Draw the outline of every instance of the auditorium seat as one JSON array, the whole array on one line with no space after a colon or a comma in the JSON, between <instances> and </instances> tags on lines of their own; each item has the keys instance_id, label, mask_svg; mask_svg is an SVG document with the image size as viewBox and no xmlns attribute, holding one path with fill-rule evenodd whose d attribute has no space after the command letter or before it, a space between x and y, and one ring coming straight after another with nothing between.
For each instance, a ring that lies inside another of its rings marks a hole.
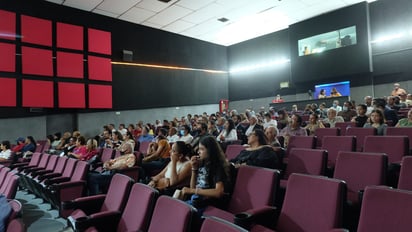
<instances>
[{"instance_id":1,"label":"auditorium seat","mask_svg":"<svg viewBox=\"0 0 412 232\"><path fill-rule=\"evenodd\" d=\"M275 230L280 232L295 231L315 232L324 231L330 231L341 228L342 224L342 215L344 204L346 200L346 185L344 181L320 176L315 176L300 174L292 174L289 179L286 191L284 202L278 218L275 218L271 221L276 224ZM253 225L250 231L254 232L259 231L273 231L268 228L260 225ZM259 218L258 214L251 217Z\"/></svg>"},{"instance_id":2,"label":"auditorium seat","mask_svg":"<svg viewBox=\"0 0 412 232\"><path fill-rule=\"evenodd\" d=\"M377 134L377 129L375 128L367 128L349 127L351 128L347 128L346 133L347 136L355 136L356 138L356 151L363 151L364 141L366 136L373 136Z\"/></svg>"},{"instance_id":3,"label":"auditorium seat","mask_svg":"<svg viewBox=\"0 0 412 232\"><path fill-rule=\"evenodd\" d=\"M356 140L354 136L324 136L323 138L322 145L321 149L326 150L328 153L328 160L327 165L328 169L334 170L333 169L335 165L337 156L340 151L355 151L356 147Z\"/></svg>"},{"instance_id":4,"label":"auditorium seat","mask_svg":"<svg viewBox=\"0 0 412 232\"><path fill-rule=\"evenodd\" d=\"M412 191L412 156L406 156L402 159L400 172L398 184L397 186L399 190L400 189Z\"/></svg>"},{"instance_id":5,"label":"auditorium seat","mask_svg":"<svg viewBox=\"0 0 412 232\"><path fill-rule=\"evenodd\" d=\"M401 136L405 135L408 136L409 140L409 154L412 155L412 127L388 127L386 130L386 135L389 136L401 135Z\"/></svg>"},{"instance_id":6,"label":"auditorium seat","mask_svg":"<svg viewBox=\"0 0 412 232\"><path fill-rule=\"evenodd\" d=\"M247 232L248 230L222 219L215 217L206 217L203 222L201 227L200 232L208 232L212 231L219 232Z\"/></svg>"},{"instance_id":7,"label":"auditorium seat","mask_svg":"<svg viewBox=\"0 0 412 232\"><path fill-rule=\"evenodd\" d=\"M391 163L400 163L403 157L409 154L409 140L407 136L391 136L385 135L387 136L366 136L364 144L364 152L373 152L384 153L388 155L388 161L391 165Z\"/></svg>"},{"instance_id":8,"label":"auditorium seat","mask_svg":"<svg viewBox=\"0 0 412 232\"><path fill-rule=\"evenodd\" d=\"M316 147L316 142L317 138L314 136L292 136L290 137L289 138L288 145L286 149L284 160L285 164L286 163L288 162L288 158L290 151L294 148L301 148L312 149Z\"/></svg>"},{"instance_id":9,"label":"auditorium seat","mask_svg":"<svg viewBox=\"0 0 412 232\"><path fill-rule=\"evenodd\" d=\"M244 150L246 148L242 145L238 144L232 144L228 145L225 152L226 156L227 159L230 160L238 156L240 152Z\"/></svg>"},{"instance_id":10,"label":"auditorium seat","mask_svg":"<svg viewBox=\"0 0 412 232\"><path fill-rule=\"evenodd\" d=\"M335 125L336 128L340 128L340 135L346 135L346 132L347 128L356 127L356 123L354 122L336 122Z\"/></svg>"},{"instance_id":11,"label":"auditorium seat","mask_svg":"<svg viewBox=\"0 0 412 232\"><path fill-rule=\"evenodd\" d=\"M107 194L103 194L78 198L71 201L66 201L62 203L63 208L67 210L70 209L74 209L74 210L67 219L69 224L75 231L79 230L83 230L93 225L94 218L107 213L115 214L118 215L111 218L111 219L99 221L99 227L106 228L111 225L115 227L115 220L119 220L122 210L123 210L129 195L130 189L133 181L127 176L119 174L115 174L111 181Z\"/></svg>"},{"instance_id":12,"label":"auditorium seat","mask_svg":"<svg viewBox=\"0 0 412 232\"><path fill-rule=\"evenodd\" d=\"M412 192L404 190L394 189L384 186L368 186L365 190L362 203L358 229L357 232L386 232L390 231L403 232L410 232L412 227L412 221L410 217L412 214Z\"/></svg>"},{"instance_id":13,"label":"auditorium seat","mask_svg":"<svg viewBox=\"0 0 412 232\"><path fill-rule=\"evenodd\" d=\"M184 202L180 200L167 196L160 196L157 201L155 207L150 223L149 227L147 231L150 232L158 232L162 231L173 232L178 232L191 231L194 226L198 223L198 216L195 208Z\"/></svg>"},{"instance_id":14,"label":"auditorium seat","mask_svg":"<svg viewBox=\"0 0 412 232\"><path fill-rule=\"evenodd\" d=\"M279 171L277 170L245 165L239 167L234 187L233 193L229 201L227 208L223 210L213 206L208 206L204 211L203 215L208 216L215 216L226 220L230 222L234 222L234 215L245 211L266 210L269 212L272 210L270 206L273 206L277 190L279 186Z\"/></svg>"},{"instance_id":15,"label":"auditorium seat","mask_svg":"<svg viewBox=\"0 0 412 232\"><path fill-rule=\"evenodd\" d=\"M317 136L317 141L316 148L318 148L322 147L322 141L324 136L339 136L340 134L340 128L339 128L333 127L335 128L320 128L316 129L315 134L316 138Z\"/></svg>"}]
</instances>

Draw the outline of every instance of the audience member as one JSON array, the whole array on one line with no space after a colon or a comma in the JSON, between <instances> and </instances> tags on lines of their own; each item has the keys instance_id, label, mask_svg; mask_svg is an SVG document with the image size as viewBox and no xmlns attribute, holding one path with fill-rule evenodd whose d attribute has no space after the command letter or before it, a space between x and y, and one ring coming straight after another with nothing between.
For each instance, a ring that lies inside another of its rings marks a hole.
<instances>
[{"instance_id":1,"label":"audience member","mask_svg":"<svg viewBox=\"0 0 412 232\"><path fill-rule=\"evenodd\" d=\"M188 125L183 125L181 130L180 132L181 136L178 141L182 141L188 144L192 143L193 137L190 132L191 132L190 126Z\"/></svg>"},{"instance_id":2,"label":"audience member","mask_svg":"<svg viewBox=\"0 0 412 232\"><path fill-rule=\"evenodd\" d=\"M330 128L334 128L337 121L338 122L344 122L344 120L341 116L337 116L337 111L333 108L329 108L327 114L327 118L323 120L324 125L325 124L328 124Z\"/></svg>"},{"instance_id":3,"label":"audience member","mask_svg":"<svg viewBox=\"0 0 412 232\"><path fill-rule=\"evenodd\" d=\"M343 108L339 105L339 101L338 100L334 100L332 106L333 107L329 107L335 109L337 113L341 111L342 109Z\"/></svg>"},{"instance_id":4,"label":"audience member","mask_svg":"<svg viewBox=\"0 0 412 232\"><path fill-rule=\"evenodd\" d=\"M231 119L227 119L224 125L224 129L221 132L217 137L217 141L221 142L225 142L238 140L237 133L236 129L235 128L234 121Z\"/></svg>"},{"instance_id":5,"label":"audience member","mask_svg":"<svg viewBox=\"0 0 412 232\"><path fill-rule=\"evenodd\" d=\"M347 122L351 121L351 119L357 115L356 111L352 109L353 107L351 102L349 101L345 101L341 111L339 111L337 115L342 117L343 118L345 122Z\"/></svg>"},{"instance_id":6,"label":"audience member","mask_svg":"<svg viewBox=\"0 0 412 232\"><path fill-rule=\"evenodd\" d=\"M377 130L377 135L385 135L386 133L387 124L384 123L384 119L385 120L383 112L379 109L374 109L376 110L373 110L370 116L370 122L365 123L364 128L376 128Z\"/></svg>"},{"instance_id":7,"label":"audience member","mask_svg":"<svg viewBox=\"0 0 412 232\"><path fill-rule=\"evenodd\" d=\"M411 109L408 111L407 118L404 118L400 119L396 125L396 127L412 127L412 109ZM411 140L410 142L412 142Z\"/></svg>"},{"instance_id":8,"label":"audience member","mask_svg":"<svg viewBox=\"0 0 412 232\"><path fill-rule=\"evenodd\" d=\"M402 88L400 88L400 84L398 83L394 83L394 88L391 93L391 96L398 96L403 94L407 94L406 90Z\"/></svg>"},{"instance_id":9,"label":"audience member","mask_svg":"<svg viewBox=\"0 0 412 232\"><path fill-rule=\"evenodd\" d=\"M366 114L367 110L367 106L364 104L359 104L357 107L357 116L353 117L351 120L351 122L355 122L356 123L356 127L363 127L364 125L367 121L369 119L367 115Z\"/></svg>"},{"instance_id":10,"label":"audience member","mask_svg":"<svg viewBox=\"0 0 412 232\"><path fill-rule=\"evenodd\" d=\"M320 128L324 128L324 127L323 123L319 120L319 115L314 113L309 116L309 120L308 124L303 128L306 129L308 133L308 135L315 135L315 133L316 129Z\"/></svg>"},{"instance_id":11,"label":"audience member","mask_svg":"<svg viewBox=\"0 0 412 232\"><path fill-rule=\"evenodd\" d=\"M248 143L249 147L239 153L239 155L229 161L237 168L241 165L247 165L263 167L275 169L281 168L281 156L274 151L270 145L268 145L266 135L262 130L259 129L252 132L248 137Z\"/></svg>"},{"instance_id":12,"label":"audience member","mask_svg":"<svg viewBox=\"0 0 412 232\"><path fill-rule=\"evenodd\" d=\"M147 141L150 142L153 140L154 136L150 134L149 135L150 128L147 126L143 126L141 135L139 136L138 141L140 143Z\"/></svg>"},{"instance_id":13,"label":"audience member","mask_svg":"<svg viewBox=\"0 0 412 232\"><path fill-rule=\"evenodd\" d=\"M398 121L398 117L395 111L386 106L386 102L385 100L381 98L378 98L373 100L373 103L376 109L378 109L382 110L384 114L384 118L392 123L392 125L396 125Z\"/></svg>"},{"instance_id":14,"label":"audience member","mask_svg":"<svg viewBox=\"0 0 412 232\"><path fill-rule=\"evenodd\" d=\"M171 160L168 164L160 173L156 175L151 177L151 181L147 184L150 186L158 189L162 191L166 190L165 194L169 195L173 195L174 187L184 184L188 184L191 176L191 166L190 159L192 155L192 149L190 145L185 143L182 141L176 141L172 146L170 153Z\"/></svg>"},{"instance_id":15,"label":"audience member","mask_svg":"<svg viewBox=\"0 0 412 232\"><path fill-rule=\"evenodd\" d=\"M291 122L284 128L280 131L279 135L284 137L284 146L287 147L290 136L307 136L307 130L301 127L302 123L302 118L297 114L293 114L291 117Z\"/></svg>"},{"instance_id":16,"label":"audience member","mask_svg":"<svg viewBox=\"0 0 412 232\"><path fill-rule=\"evenodd\" d=\"M255 115L251 115L253 116L250 116L249 121L249 125L246 130L245 135L248 136L255 130L258 129L263 130L263 126L262 126L258 124L257 123L257 117Z\"/></svg>"},{"instance_id":17,"label":"audience member","mask_svg":"<svg viewBox=\"0 0 412 232\"><path fill-rule=\"evenodd\" d=\"M170 143L174 143L178 141L179 139L179 137L177 133L177 128L175 127L171 127L168 132L168 134L167 138L169 142Z\"/></svg>"},{"instance_id":18,"label":"audience member","mask_svg":"<svg viewBox=\"0 0 412 232\"><path fill-rule=\"evenodd\" d=\"M373 103L373 98L370 96L365 96L364 99L365 104L367 108L367 110L365 114L366 114L368 117L374 108Z\"/></svg>"},{"instance_id":19,"label":"audience member","mask_svg":"<svg viewBox=\"0 0 412 232\"><path fill-rule=\"evenodd\" d=\"M25 146L25 139L22 137L18 137L16 141L17 145L12 148L12 152L16 152L14 153L20 152L23 147Z\"/></svg>"},{"instance_id":20,"label":"audience member","mask_svg":"<svg viewBox=\"0 0 412 232\"><path fill-rule=\"evenodd\" d=\"M0 162L8 161L11 156L12 152L10 148L11 148L10 142L8 141L2 141L0 145Z\"/></svg>"}]
</instances>

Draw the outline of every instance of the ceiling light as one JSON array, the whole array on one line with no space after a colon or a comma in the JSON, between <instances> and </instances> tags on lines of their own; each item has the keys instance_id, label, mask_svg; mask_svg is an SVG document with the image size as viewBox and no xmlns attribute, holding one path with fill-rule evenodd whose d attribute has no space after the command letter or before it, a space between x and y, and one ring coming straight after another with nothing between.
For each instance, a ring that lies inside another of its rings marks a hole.
<instances>
[{"instance_id":1,"label":"ceiling light","mask_svg":"<svg viewBox=\"0 0 412 232\"><path fill-rule=\"evenodd\" d=\"M221 18L217 19L217 20L221 22L226 22L230 20L224 17Z\"/></svg>"}]
</instances>

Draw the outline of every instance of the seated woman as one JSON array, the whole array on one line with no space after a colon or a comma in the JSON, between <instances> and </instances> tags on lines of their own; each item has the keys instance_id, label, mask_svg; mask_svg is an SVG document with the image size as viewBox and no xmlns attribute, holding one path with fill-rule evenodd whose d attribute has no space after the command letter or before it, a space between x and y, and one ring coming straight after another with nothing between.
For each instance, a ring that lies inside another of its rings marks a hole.
<instances>
[{"instance_id":1,"label":"seated woman","mask_svg":"<svg viewBox=\"0 0 412 232\"><path fill-rule=\"evenodd\" d=\"M26 158L32 155L33 152L35 152L37 145L33 137L31 136L27 136L25 140L25 144L21 150L17 153L15 154L23 154L23 158Z\"/></svg>"},{"instance_id":2,"label":"seated woman","mask_svg":"<svg viewBox=\"0 0 412 232\"><path fill-rule=\"evenodd\" d=\"M191 176L191 165L189 161L193 153L191 145L186 143L182 141L178 141L173 144L170 152L171 156L171 161L160 173L155 176L151 177L151 181L147 184L150 186L158 189L164 193L168 195L172 195L174 190L176 186L188 183Z\"/></svg>"},{"instance_id":3,"label":"seated woman","mask_svg":"<svg viewBox=\"0 0 412 232\"><path fill-rule=\"evenodd\" d=\"M69 157L75 158L83 161L87 161L93 157L94 156L98 154L97 145L97 141L94 139L89 139L86 143L84 136L80 136L77 140L76 148L74 148L73 152L68 152Z\"/></svg>"},{"instance_id":4,"label":"seated woman","mask_svg":"<svg viewBox=\"0 0 412 232\"><path fill-rule=\"evenodd\" d=\"M238 139L237 134L237 132L235 128L234 122L232 119L228 119L225 123L224 125L224 129L221 132L217 137L217 141L221 142L225 142L234 141Z\"/></svg>"},{"instance_id":5,"label":"seated woman","mask_svg":"<svg viewBox=\"0 0 412 232\"><path fill-rule=\"evenodd\" d=\"M147 154L143 157L141 165L142 169L140 171L140 178L146 182L149 177L155 172L157 172L161 170L169 163L170 159L170 145L168 141L165 136L159 135L156 142L150 143L148 149Z\"/></svg>"},{"instance_id":6,"label":"seated woman","mask_svg":"<svg viewBox=\"0 0 412 232\"><path fill-rule=\"evenodd\" d=\"M412 127L412 109L411 109L408 111L407 118L404 118L400 119L396 125L396 127Z\"/></svg>"},{"instance_id":7,"label":"seated woman","mask_svg":"<svg viewBox=\"0 0 412 232\"><path fill-rule=\"evenodd\" d=\"M10 149L11 146L9 141L2 141L0 145L0 162L3 162L8 161L11 156L12 152Z\"/></svg>"},{"instance_id":8,"label":"seated woman","mask_svg":"<svg viewBox=\"0 0 412 232\"><path fill-rule=\"evenodd\" d=\"M229 169L230 165L226 160L224 154L215 138L211 136L206 136L201 139L199 143L199 150L198 152L199 156L192 156L191 160L192 174L191 173L190 187L184 187L181 191L181 196L184 197L192 195L188 203L192 205L198 209L198 212L201 216L205 207L209 205L218 205L225 202L224 195L229 192L229 179L230 181Z\"/></svg>"},{"instance_id":9,"label":"seated woman","mask_svg":"<svg viewBox=\"0 0 412 232\"><path fill-rule=\"evenodd\" d=\"M248 137L248 143L249 147L239 153L239 155L233 159L229 160L237 169L241 165L247 165L263 167L275 169L281 168L281 154L276 153L272 147L267 144L267 139L265 134L262 130L258 129L251 133Z\"/></svg>"},{"instance_id":10,"label":"seated woman","mask_svg":"<svg viewBox=\"0 0 412 232\"><path fill-rule=\"evenodd\" d=\"M387 124L384 123L385 119L384 117L384 113L379 109L375 109L374 111L373 109L370 115L370 122L368 122L364 124L364 128L376 128L377 130L377 135L385 135L386 133Z\"/></svg>"},{"instance_id":11,"label":"seated woman","mask_svg":"<svg viewBox=\"0 0 412 232\"><path fill-rule=\"evenodd\" d=\"M309 123L303 128L306 129L308 133L309 131L308 135L315 135L315 133L316 129L321 128L325 128L325 127L321 121L319 121L319 119L318 114L312 113L309 117Z\"/></svg>"}]
</instances>

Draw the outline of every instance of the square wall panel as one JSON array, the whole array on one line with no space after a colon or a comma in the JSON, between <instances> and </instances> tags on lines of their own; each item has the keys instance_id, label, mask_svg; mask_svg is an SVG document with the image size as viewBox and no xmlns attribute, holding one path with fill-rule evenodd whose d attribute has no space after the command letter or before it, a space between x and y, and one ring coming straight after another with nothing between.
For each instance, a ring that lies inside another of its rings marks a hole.
<instances>
[{"instance_id":1,"label":"square wall panel","mask_svg":"<svg viewBox=\"0 0 412 232\"><path fill-rule=\"evenodd\" d=\"M0 71L9 72L15 72L16 52L16 44L0 43Z\"/></svg>"},{"instance_id":2,"label":"square wall panel","mask_svg":"<svg viewBox=\"0 0 412 232\"><path fill-rule=\"evenodd\" d=\"M94 29L90 29L89 27L88 32L88 48L90 52L93 52L103 54L111 55L111 34L110 32Z\"/></svg>"},{"instance_id":3,"label":"square wall panel","mask_svg":"<svg viewBox=\"0 0 412 232\"><path fill-rule=\"evenodd\" d=\"M88 56L88 65L89 79L92 80L108 81L112 82L112 69L111 60L112 59L93 56Z\"/></svg>"},{"instance_id":4,"label":"square wall panel","mask_svg":"<svg viewBox=\"0 0 412 232\"><path fill-rule=\"evenodd\" d=\"M16 38L16 14L13 12L6 11L2 10L0 10L0 38L4 39L15 40Z\"/></svg>"},{"instance_id":5,"label":"square wall panel","mask_svg":"<svg viewBox=\"0 0 412 232\"><path fill-rule=\"evenodd\" d=\"M94 109L111 109L112 107L112 86L108 85L99 85L89 84L88 89L89 87L89 108Z\"/></svg>"},{"instance_id":6,"label":"square wall panel","mask_svg":"<svg viewBox=\"0 0 412 232\"><path fill-rule=\"evenodd\" d=\"M39 107L50 108L54 107L53 86L53 81L28 80L24 79L22 82L22 107Z\"/></svg>"},{"instance_id":7,"label":"square wall panel","mask_svg":"<svg viewBox=\"0 0 412 232\"><path fill-rule=\"evenodd\" d=\"M57 25L57 47L59 48L63 48L79 50L83 50L84 46L83 45L83 27L69 24L62 23L58 22Z\"/></svg>"},{"instance_id":8,"label":"square wall panel","mask_svg":"<svg viewBox=\"0 0 412 232\"><path fill-rule=\"evenodd\" d=\"M16 105L16 96L17 98L16 91L16 79L12 78L0 78L1 94L0 106L3 107L15 107Z\"/></svg>"},{"instance_id":9,"label":"square wall panel","mask_svg":"<svg viewBox=\"0 0 412 232\"><path fill-rule=\"evenodd\" d=\"M47 76L53 76L53 66L52 51L50 50L41 49L22 46L22 70L23 74L29 74Z\"/></svg>"},{"instance_id":10,"label":"square wall panel","mask_svg":"<svg viewBox=\"0 0 412 232\"><path fill-rule=\"evenodd\" d=\"M23 15L21 17L21 26L22 42L37 44L39 45L52 46L52 22L49 20L42 19L34 17Z\"/></svg>"},{"instance_id":11,"label":"square wall panel","mask_svg":"<svg viewBox=\"0 0 412 232\"><path fill-rule=\"evenodd\" d=\"M85 84L81 83L69 83L59 82L58 85L58 107L61 108L85 108Z\"/></svg>"},{"instance_id":12,"label":"square wall panel","mask_svg":"<svg viewBox=\"0 0 412 232\"><path fill-rule=\"evenodd\" d=\"M78 78L82 79L84 76L83 54L70 53L64 52L57 52L57 76L60 77Z\"/></svg>"}]
</instances>

